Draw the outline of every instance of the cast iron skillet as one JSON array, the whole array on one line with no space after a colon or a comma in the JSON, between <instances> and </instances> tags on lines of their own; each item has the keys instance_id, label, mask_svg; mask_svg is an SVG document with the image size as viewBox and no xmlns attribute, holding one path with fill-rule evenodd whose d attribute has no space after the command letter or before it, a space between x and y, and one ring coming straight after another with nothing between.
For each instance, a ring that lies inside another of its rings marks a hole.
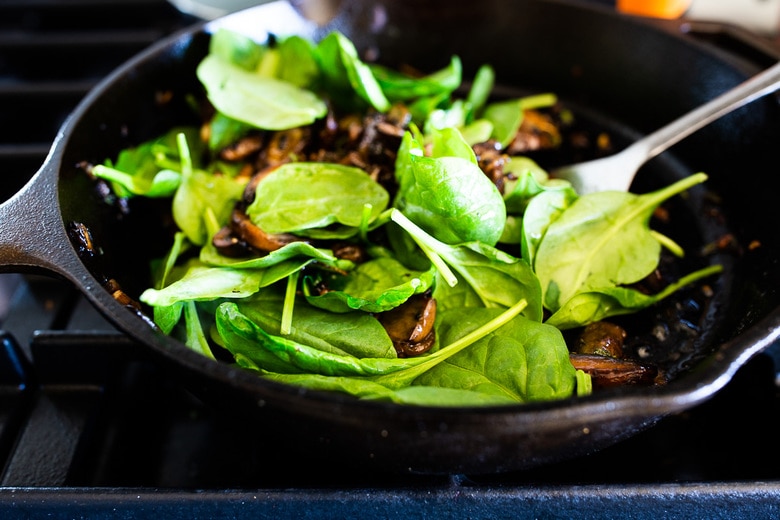
<instances>
[{"instance_id":1,"label":"cast iron skillet","mask_svg":"<svg viewBox=\"0 0 780 520\"><path fill-rule=\"evenodd\" d=\"M716 295L701 316L702 336L681 345L673 381L659 388L623 388L579 399L521 406L469 409L411 407L356 401L343 396L306 391L268 382L224 364L209 361L157 332L111 297L101 285L99 269L118 280L126 292L136 296L147 284L147 263L168 247L154 203L142 202L123 218L102 200L78 164L83 161L99 163L127 146L152 137L174 125L194 121L184 95L198 90L193 70L207 48L212 22L164 41L124 65L87 96L62 128L43 167L23 190L0 207L0 261L4 270L53 272L73 282L113 323L158 356L176 377L184 377L193 390L259 425L258 442L276 442L280 452L291 451L389 471L486 473L521 469L594 451L641 431L664 416L698 404L723 387L741 365L780 336L780 268L780 234L775 232L776 208L772 177L779 163L775 148L780 129L780 111L775 97L758 101L687 139L643 170L636 185L654 185L701 169L711 176L706 188L692 190L687 202L691 216L680 224L703 245L720 237L725 231L732 232L736 246L710 259L725 264L724 274L712 283ZM471 2L346 1L316 5L317 26L299 13L312 14L310 5L267 4L218 21L263 39L268 31L280 35L296 33L315 38L335 27L343 31L363 50L373 51L386 64L406 63L431 71L457 53L464 60L466 77L485 61L495 65L499 83L532 91L555 91L561 99L594 115L625 137L652 130L755 73L757 68L676 32L572 2L516 0L510 9L501 1L485 1L476 9ZM72 221L88 225L102 254L99 265L85 266L68 238L67 227ZM718 213L708 211L714 195L720 197ZM171 101L160 104L161 92L173 92Z\"/></svg>"}]
</instances>

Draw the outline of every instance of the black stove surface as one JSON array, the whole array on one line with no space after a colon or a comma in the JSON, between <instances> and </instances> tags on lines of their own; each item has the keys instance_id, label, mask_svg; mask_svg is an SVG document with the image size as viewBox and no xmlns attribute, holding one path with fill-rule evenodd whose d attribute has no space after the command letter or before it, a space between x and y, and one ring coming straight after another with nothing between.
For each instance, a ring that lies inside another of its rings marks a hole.
<instances>
[{"instance_id":1,"label":"black stove surface","mask_svg":"<svg viewBox=\"0 0 780 520\"><path fill-rule=\"evenodd\" d=\"M496 475L404 475L375 473L298 458L292 450L257 442L257 425L199 400L152 359L143 348L116 331L68 284L44 277L1 274L0 287L0 518L321 518L436 518L654 518L660 515L676 518L768 518L780 516L780 425L780 396L775 359L780 359L780 344L749 362L725 389L710 401L687 412L665 418L655 427L598 453L526 471ZM107 3L85 0L16 2L0 1L0 122L0 169L4 176L0 194L4 201L31 176L43 160L60 123L90 87L122 61L163 36L195 22L160 0L123 0Z\"/></svg>"}]
</instances>

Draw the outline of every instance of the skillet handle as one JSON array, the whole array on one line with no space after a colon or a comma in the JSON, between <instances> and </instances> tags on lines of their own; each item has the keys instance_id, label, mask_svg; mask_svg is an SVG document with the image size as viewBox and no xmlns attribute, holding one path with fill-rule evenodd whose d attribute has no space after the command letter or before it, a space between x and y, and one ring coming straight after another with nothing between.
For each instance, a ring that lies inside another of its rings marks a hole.
<instances>
[{"instance_id":1,"label":"skillet handle","mask_svg":"<svg viewBox=\"0 0 780 520\"><path fill-rule=\"evenodd\" d=\"M71 245L61 217L57 189L57 169L51 155L41 168L19 192L0 205L0 272L53 272L72 280L80 276L79 271L84 270L75 251Z\"/></svg>"}]
</instances>

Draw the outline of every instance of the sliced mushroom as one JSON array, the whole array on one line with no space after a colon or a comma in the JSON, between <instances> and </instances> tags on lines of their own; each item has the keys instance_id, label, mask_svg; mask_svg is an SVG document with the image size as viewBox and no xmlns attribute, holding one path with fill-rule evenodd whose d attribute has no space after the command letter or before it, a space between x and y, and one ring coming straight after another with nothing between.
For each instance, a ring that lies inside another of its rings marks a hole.
<instances>
[{"instance_id":1,"label":"sliced mushroom","mask_svg":"<svg viewBox=\"0 0 780 520\"><path fill-rule=\"evenodd\" d=\"M480 168L485 174L498 188L500 193L504 193L504 168L509 156L501 152L501 144L494 140L490 140L482 143L475 144L473 148Z\"/></svg>"},{"instance_id":2,"label":"sliced mushroom","mask_svg":"<svg viewBox=\"0 0 780 520\"><path fill-rule=\"evenodd\" d=\"M274 251L290 243L303 240L298 236L286 233L274 234L267 233L253 223L242 208L236 207L233 212L231 217L230 228L237 238L244 241L250 246L258 251L269 252Z\"/></svg>"},{"instance_id":3,"label":"sliced mushroom","mask_svg":"<svg viewBox=\"0 0 780 520\"><path fill-rule=\"evenodd\" d=\"M113 278L106 281L104 288L113 296L116 301L125 306L137 310L141 310L141 305L124 292L117 281Z\"/></svg>"},{"instance_id":4,"label":"sliced mushroom","mask_svg":"<svg viewBox=\"0 0 780 520\"><path fill-rule=\"evenodd\" d=\"M254 173L245 187L242 197L242 201L244 205L250 205L254 200L258 184L277 168L277 165L272 167L269 167Z\"/></svg>"},{"instance_id":5,"label":"sliced mushroom","mask_svg":"<svg viewBox=\"0 0 780 520\"><path fill-rule=\"evenodd\" d=\"M334 243L331 247L333 254L336 258L348 260L356 264L362 263L368 259L368 253L363 245L343 242L344 243Z\"/></svg>"},{"instance_id":6,"label":"sliced mushroom","mask_svg":"<svg viewBox=\"0 0 780 520\"><path fill-rule=\"evenodd\" d=\"M639 363L629 359L618 359L604 356L589 354L578 354L572 353L569 358L575 368L587 373L591 376L594 388L602 388L626 385L651 384L655 381L658 374L657 368L653 366Z\"/></svg>"},{"instance_id":7,"label":"sliced mushroom","mask_svg":"<svg viewBox=\"0 0 780 520\"><path fill-rule=\"evenodd\" d=\"M240 258L252 255L252 248L243 240L236 236L230 226L226 226L216 233L212 239L212 244L221 255L232 258Z\"/></svg>"},{"instance_id":8,"label":"sliced mushroom","mask_svg":"<svg viewBox=\"0 0 780 520\"><path fill-rule=\"evenodd\" d=\"M520 128L513 140L507 147L505 152L510 155L516 155L532 151L553 148L561 142L560 130L556 124L549 115L535 110L525 110L523 120Z\"/></svg>"},{"instance_id":9,"label":"sliced mushroom","mask_svg":"<svg viewBox=\"0 0 780 520\"><path fill-rule=\"evenodd\" d=\"M611 322L599 321L586 326L579 338L577 352L581 354L591 354L615 358L623 358L623 345L627 335L626 331L621 327Z\"/></svg>"},{"instance_id":10,"label":"sliced mushroom","mask_svg":"<svg viewBox=\"0 0 780 520\"><path fill-rule=\"evenodd\" d=\"M243 160L262 149L264 142L263 134L253 134L240 139L222 150L219 155L224 160L231 162L235 162Z\"/></svg>"},{"instance_id":11,"label":"sliced mushroom","mask_svg":"<svg viewBox=\"0 0 780 520\"><path fill-rule=\"evenodd\" d=\"M311 138L311 129L308 127L299 127L286 130L278 131L273 134L267 146L261 153L261 162L266 166L277 166L295 160L302 154L309 143Z\"/></svg>"},{"instance_id":12,"label":"sliced mushroom","mask_svg":"<svg viewBox=\"0 0 780 520\"><path fill-rule=\"evenodd\" d=\"M435 339L433 326L436 314L436 300L427 294L413 295L403 304L391 310L379 314L378 318L393 342L399 357L410 357L422 354L432 347Z\"/></svg>"},{"instance_id":13,"label":"sliced mushroom","mask_svg":"<svg viewBox=\"0 0 780 520\"><path fill-rule=\"evenodd\" d=\"M399 357L403 358L408 357L413 357L421 355L431 349L435 341L435 334L432 330L430 333L419 341L415 342L400 341L394 342L394 346Z\"/></svg>"}]
</instances>

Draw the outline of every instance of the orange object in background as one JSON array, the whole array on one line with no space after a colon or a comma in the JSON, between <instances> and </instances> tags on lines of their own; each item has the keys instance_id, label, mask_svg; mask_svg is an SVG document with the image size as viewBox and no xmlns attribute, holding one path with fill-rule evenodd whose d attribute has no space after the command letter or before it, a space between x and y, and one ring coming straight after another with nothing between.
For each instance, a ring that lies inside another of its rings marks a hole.
<instances>
[{"instance_id":1,"label":"orange object in background","mask_svg":"<svg viewBox=\"0 0 780 520\"><path fill-rule=\"evenodd\" d=\"M678 18L683 15L690 6L692 0L617 0L616 5L618 11L627 14L652 17L670 19Z\"/></svg>"}]
</instances>

